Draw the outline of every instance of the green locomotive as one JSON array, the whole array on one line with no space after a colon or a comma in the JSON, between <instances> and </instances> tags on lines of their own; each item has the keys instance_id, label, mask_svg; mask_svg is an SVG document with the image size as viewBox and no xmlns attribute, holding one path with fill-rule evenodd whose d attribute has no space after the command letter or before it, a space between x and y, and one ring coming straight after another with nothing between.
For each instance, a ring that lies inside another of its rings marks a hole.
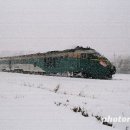
<instances>
[{"instance_id":1,"label":"green locomotive","mask_svg":"<svg viewBox=\"0 0 130 130\"><path fill-rule=\"evenodd\" d=\"M95 50L89 47L85 48L77 46L76 48L72 49L65 50L61 51L53 51L45 53L41 53L26 55L10 57L6 57L0 58L0 71L17 72L24 73L52 75L63 76L91 78L106 79L112 78L112 75L115 74L116 70L115 66L113 66L109 60L103 56L101 55Z\"/></svg>"}]
</instances>

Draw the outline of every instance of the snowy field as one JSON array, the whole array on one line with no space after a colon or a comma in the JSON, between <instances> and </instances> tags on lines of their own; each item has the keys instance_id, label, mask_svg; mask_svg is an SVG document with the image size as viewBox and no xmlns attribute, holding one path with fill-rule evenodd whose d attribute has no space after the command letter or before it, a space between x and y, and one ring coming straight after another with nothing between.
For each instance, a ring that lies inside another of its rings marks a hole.
<instances>
[{"instance_id":1,"label":"snowy field","mask_svg":"<svg viewBox=\"0 0 130 130\"><path fill-rule=\"evenodd\" d=\"M130 130L130 123L111 123L112 127L104 124L100 121L100 117L109 117L107 116L116 117L120 116L123 117L130 117L130 75L115 75L113 80L100 80L88 79L74 78L56 77L48 76L32 75L24 74L6 73L0 72L0 130Z\"/></svg>"}]
</instances>

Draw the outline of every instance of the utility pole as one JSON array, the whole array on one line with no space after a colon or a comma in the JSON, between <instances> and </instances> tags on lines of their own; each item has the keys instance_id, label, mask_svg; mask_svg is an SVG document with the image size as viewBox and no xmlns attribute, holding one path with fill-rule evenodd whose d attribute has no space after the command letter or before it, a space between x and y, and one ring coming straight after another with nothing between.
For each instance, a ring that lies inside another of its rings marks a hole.
<instances>
[{"instance_id":1,"label":"utility pole","mask_svg":"<svg viewBox=\"0 0 130 130\"><path fill-rule=\"evenodd\" d=\"M116 54L114 52L114 63L117 68L116 58Z\"/></svg>"}]
</instances>

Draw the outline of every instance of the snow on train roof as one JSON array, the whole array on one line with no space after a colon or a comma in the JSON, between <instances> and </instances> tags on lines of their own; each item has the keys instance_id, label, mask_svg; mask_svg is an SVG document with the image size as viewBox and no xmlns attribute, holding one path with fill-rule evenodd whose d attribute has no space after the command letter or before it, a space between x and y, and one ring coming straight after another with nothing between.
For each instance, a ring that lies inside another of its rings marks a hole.
<instances>
[{"instance_id":1,"label":"snow on train roof","mask_svg":"<svg viewBox=\"0 0 130 130\"><path fill-rule=\"evenodd\" d=\"M44 53L40 53L30 54L17 56L5 57L1 57L0 59L3 60L1 59L5 60L3 59L14 58L18 58L23 57L21 58L25 57L38 56L45 56L51 54L65 53L69 52L67 53L72 52L80 52L85 53L83 52L88 53L95 53L97 52L93 49L89 47L86 48L78 46L76 48L72 49L68 49L60 51L51 51Z\"/></svg>"}]
</instances>

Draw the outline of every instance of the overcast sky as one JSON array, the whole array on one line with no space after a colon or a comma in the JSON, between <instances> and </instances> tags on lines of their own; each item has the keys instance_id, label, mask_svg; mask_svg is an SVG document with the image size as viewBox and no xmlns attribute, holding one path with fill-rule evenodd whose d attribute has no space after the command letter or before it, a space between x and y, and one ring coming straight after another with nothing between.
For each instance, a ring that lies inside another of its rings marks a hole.
<instances>
[{"instance_id":1,"label":"overcast sky","mask_svg":"<svg viewBox=\"0 0 130 130\"><path fill-rule=\"evenodd\" d=\"M52 50L60 50L68 48L72 48L78 45L85 46L83 47L89 46L97 50L103 54L107 56L111 56L115 54L119 55L126 54L130 54L130 0L0 0L0 55L4 51L28 51L26 52L34 51L39 52L44 52Z\"/></svg>"}]
</instances>

